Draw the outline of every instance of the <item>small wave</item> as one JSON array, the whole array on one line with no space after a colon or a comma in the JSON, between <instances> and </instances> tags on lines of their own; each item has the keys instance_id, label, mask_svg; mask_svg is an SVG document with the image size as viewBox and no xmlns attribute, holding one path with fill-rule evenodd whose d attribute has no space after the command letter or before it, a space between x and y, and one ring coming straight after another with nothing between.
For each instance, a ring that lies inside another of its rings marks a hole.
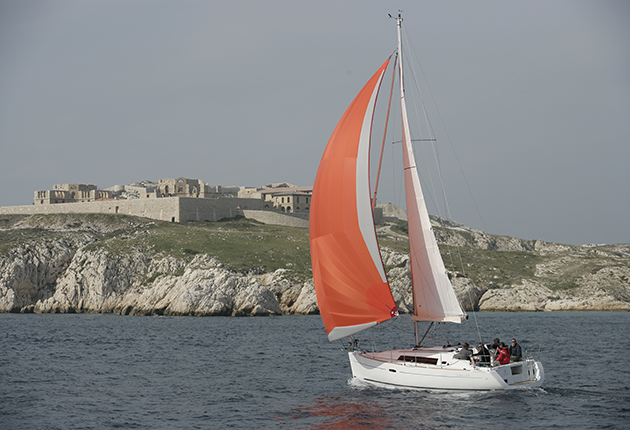
<instances>
[{"instance_id":1,"label":"small wave","mask_svg":"<svg viewBox=\"0 0 630 430\"><path fill-rule=\"evenodd\" d=\"M364 389L371 388L373 387L369 384L356 378L349 378L347 382L348 386L349 386L355 389Z\"/></svg>"}]
</instances>

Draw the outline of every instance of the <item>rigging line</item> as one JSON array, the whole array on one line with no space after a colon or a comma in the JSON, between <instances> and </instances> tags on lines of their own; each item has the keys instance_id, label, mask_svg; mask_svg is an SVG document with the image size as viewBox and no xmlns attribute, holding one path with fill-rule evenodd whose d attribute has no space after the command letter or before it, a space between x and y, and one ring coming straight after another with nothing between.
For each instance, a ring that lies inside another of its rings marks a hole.
<instances>
[{"instance_id":1,"label":"rigging line","mask_svg":"<svg viewBox=\"0 0 630 430\"><path fill-rule=\"evenodd\" d=\"M434 157L440 180L444 202L445 216L450 218L450 212L446 198L446 196L442 179L441 168L441 164L439 161L439 155L437 145L432 145ZM427 112L426 106L422 97L420 97L420 101L428 133L430 137L435 137L435 133L431 122ZM433 103L437 111L437 104L432 94L431 89L421 64L418 61L418 66L423 77L424 81L433 101ZM414 62L411 62L411 67L412 75L418 94L421 94L419 82L416 71ZM414 54L414 58L419 58L405 28L405 34L407 42ZM438 206L438 212L440 209Z\"/></svg>"},{"instance_id":2,"label":"rigging line","mask_svg":"<svg viewBox=\"0 0 630 430\"><path fill-rule=\"evenodd\" d=\"M486 231L486 229L484 221L467 178L463 169L462 165L456 152L451 138L450 137L440 110L436 102L433 94L427 80L424 72L421 65L419 65L422 75L427 83L427 88L434 105L439 118L446 135L447 139L452 150L455 158L458 164L458 166L466 184L469 193L471 197L484 231ZM409 44L415 55L415 49L411 43L409 37Z\"/></svg>"},{"instance_id":3,"label":"rigging line","mask_svg":"<svg viewBox=\"0 0 630 430\"><path fill-rule=\"evenodd\" d=\"M463 168L460 162L449 134L436 102L421 65L419 65L421 71L424 78L427 83L427 87L432 99L446 135L463 177L476 209L485 231L485 225L482 218L477 204L467 179L463 171ZM480 331L479 324L476 314L472 289L468 289L468 300L469 300L477 331L480 341L483 341ZM472 286L475 286L474 282L467 275L463 261L460 246L454 246L459 262L459 266L463 275L470 280ZM448 218L451 219L450 209L443 184L442 185L443 197L445 202L445 206ZM453 268L458 267L454 264L452 255L449 251L449 259ZM448 237L448 232L445 228L444 232ZM409 43L414 50L413 46L410 41Z\"/></svg>"},{"instance_id":4,"label":"rigging line","mask_svg":"<svg viewBox=\"0 0 630 430\"><path fill-rule=\"evenodd\" d=\"M432 340L438 344L438 345L443 346L444 346L443 343L438 340L427 334L426 337ZM446 341L447 341L446 344L449 345L450 343L447 336Z\"/></svg>"},{"instance_id":5,"label":"rigging line","mask_svg":"<svg viewBox=\"0 0 630 430\"><path fill-rule=\"evenodd\" d=\"M396 195L397 185L396 177L396 173L397 169L395 168L396 166L395 148L392 144L392 175L393 197L393 203L397 205L400 203Z\"/></svg>"},{"instance_id":6,"label":"rigging line","mask_svg":"<svg viewBox=\"0 0 630 430\"><path fill-rule=\"evenodd\" d=\"M406 319L399 315L399 316L383 322L372 327L372 329L377 330L385 330L390 328L394 328L398 330L402 331L406 333L413 333L395 325L396 320L401 319L406 322L408 322Z\"/></svg>"},{"instance_id":7,"label":"rigging line","mask_svg":"<svg viewBox=\"0 0 630 430\"><path fill-rule=\"evenodd\" d=\"M447 343L447 345L450 345L451 344L450 340L448 336L447 328L445 324L443 324L443 327Z\"/></svg>"},{"instance_id":8,"label":"rigging line","mask_svg":"<svg viewBox=\"0 0 630 430\"><path fill-rule=\"evenodd\" d=\"M444 204L445 217L452 220L452 218L444 184L439 153L437 145L433 144L432 146L435 163L439 178L442 197ZM425 103L423 98L420 99L427 129L430 136L434 137L435 133L432 124L428 115ZM442 118L440 112L421 64L418 62L418 66L423 77L427 88L440 119ZM412 77L413 77L416 88L419 94L421 93L415 68L415 63L411 62ZM407 38L408 44L413 52L415 57L414 58L418 57L405 28L405 35ZM439 205L435 205L439 216L442 216ZM447 131L442 119L442 122L444 130ZM450 143L450 137L448 139Z\"/></svg>"},{"instance_id":9,"label":"rigging line","mask_svg":"<svg viewBox=\"0 0 630 430\"><path fill-rule=\"evenodd\" d=\"M392 164L392 178L393 200L394 204L402 208L406 202L404 198L404 174L403 170L397 166L398 160L402 160L402 157L396 153L396 146L392 144L391 146L392 150L391 154ZM397 135L403 131L401 129L402 125L399 121L394 121L392 128L393 128L392 134ZM395 104L393 109L399 109L399 105ZM395 111L395 115L401 114L399 111ZM400 192L397 190L403 190Z\"/></svg>"},{"instance_id":10,"label":"rigging line","mask_svg":"<svg viewBox=\"0 0 630 430\"><path fill-rule=\"evenodd\" d=\"M433 327L434 321L432 321L429 326L425 329L421 329L425 337L430 339L437 343L438 345L443 346L443 343L439 340L433 337L428 334L432 329L436 329ZM414 328L414 332L416 326L412 320L408 320L402 316L398 316L400 318L409 324L411 324ZM412 333L398 327L395 327L402 331L406 333ZM438 326L441 323L437 322ZM446 338L447 342L448 345L448 338ZM443 322L442 325L446 326Z\"/></svg>"},{"instance_id":11,"label":"rigging line","mask_svg":"<svg viewBox=\"0 0 630 430\"><path fill-rule=\"evenodd\" d=\"M414 62L410 55L407 55L411 58L409 62L416 90L420 97L420 102L426 128L429 138L420 140L435 142L435 133L432 126L425 103L421 95L421 91L419 86ZM437 145L434 142L432 145L434 161L436 167L445 208L448 217L450 217L443 178ZM432 175L429 175L429 182L431 191L428 195L433 203L438 213L438 216L442 216L441 210L437 200L437 194ZM420 124L418 110L415 97L413 100L417 123ZM413 48L405 29L406 42ZM455 267L449 252L449 259L452 267ZM425 155L425 160L428 164L429 157ZM422 176L421 171L419 171L421 178ZM430 171L429 166L426 171ZM461 306L458 299L458 305ZM422 135L422 128L420 130ZM427 149L423 147L425 151Z\"/></svg>"},{"instance_id":12,"label":"rigging line","mask_svg":"<svg viewBox=\"0 0 630 430\"><path fill-rule=\"evenodd\" d=\"M422 141L436 142L435 133L431 124L427 109L422 96L415 69L415 63L411 55L407 55L411 58L409 62L412 75L416 90L420 100L426 128L428 134L428 138L418 139ZM425 180L421 170L417 170L421 179L425 184L429 184L427 191L427 196L433 204L439 216L442 216L441 206L438 202L436 189L432 174L428 175L429 181ZM439 156L437 156L437 147L435 143L432 143L434 162L437 168L438 177L440 181L443 199L446 201L445 196L445 189L440 165ZM415 98L412 98L417 125L420 121L418 113L419 110ZM424 145L422 150L425 152L424 159L427 164L427 172L431 171L428 161L430 157L426 155L426 147ZM410 39L407 34L405 29L406 42L413 48ZM456 267L449 253L450 268ZM423 135L423 129L420 127L420 134ZM458 305L461 306L458 298ZM435 230L431 227L434 232L435 235Z\"/></svg>"},{"instance_id":13,"label":"rigging line","mask_svg":"<svg viewBox=\"0 0 630 430\"><path fill-rule=\"evenodd\" d=\"M417 63L421 72L441 123L459 167L467 187L468 191L471 196L480 219L485 231L485 226L480 211L462 167L461 163L458 157L442 116L421 64ZM447 219L452 219L443 181L441 171L439 160L439 156L437 152L437 147L433 144L437 167L439 174ZM480 341L482 341L479 325L474 308L474 302L471 289L469 289L468 294L475 323ZM422 106L430 136L434 136L433 129L429 120L423 100L421 99ZM415 58L418 58L417 54L405 27L403 28L407 43L414 54ZM455 246L461 269L463 273L467 278L459 246ZM417 87L418 94L420 92L418 82L416 78L415 67L414 61L410 61L411 66L412 76ZM449 251L449 259L451 263L451 267L456 267L452 259L452 255ZM439 206L436 206L439 214ZM445 228L445 234L449 235ZM474 288L474 283L470 281Z\"/></svg>"},{"instance_id":14,"label":"rigging line","mask_svg":"<svg viewBox=\"0 0 630 430\"><path fill-rule=\"evenodd\" d=\"M424 139L410 139L411 142L434 142L438 140L434 138L426 138ZM395 141L391 143L394 144L402 143L402 141Z\"/></svg>"},{"instance_id":15,"label":"rigging line","mask_svg":"<svg viewBox=\"0 0 630 430\"><path fill-rule=\"evenodd\" d=\"M392 324L391 325L387 327L383 327L382 329L389 329L389 328L398 330L404 333L409 334L413 334L413 331L407 330L406 330L403 328Z\"/></svg>"},{"instance_id":16,"label":"rigging line","mask_svg":"<svg viewBox=\"0 0 630 430\"><path fill-rule=\"evenodd\" d=\"M432 340L441 346L444 346L444 344L437 339L433 337L428 334L431 329L436 327L433 327L433 321L426 330L424 330L423 342L425 337ZM451 342L448 341L448 336L446 337L447 345ZM439 321L438 324L439 326Z\"/></svg>"},{"instance_id":17,"label":"rigging line","mask_svg":"<svg viewBox=\"0 0 630 430\"><path fill-rule=\"evenodd\" d=\"M428 328L427 329L423 331L424 338L428 338L432 340L442 347L443 343L428 334L430 331L433 323L432 321ZM416 326L413 321L409 321L401 316L400 318L402 318L407 323L412 325L414 329L414 331L409 331L397 326L393 326L393 329L394 328L403 332L403 333L414 334L415 332Z\"/></svg>"},{"instance_id":18,"label":"rigging line","mask_svg":"<svg viewBox=\"0 0 630 430\"><path fill-rule=\"evenodd\" d=\"M374 191L374 196L372 202L372 210L374 210L380 176L383 154L385 147L386 138L391 107L396 67L398 56L396 56L394 64L392 68L392 77L390 89L389 99L388 106L383 135L382 144L379 161Z\"/></svg>"},{"instance_id":19,"label":"rigging line","mask_svg":"<svg viewBox=\"0 0 630 430\"><path fill-rule=\"evenodd\" d=\"M411 73L419 99L426 129L426 132L429 138L420 140L435 141L435 134L429 118L420 87L418 83L417 75L415 69L415 61L412 60L417 57L414 50L412 49L414 56L409 55L409 50L407 49L408 56L410 57L409 65ZM437 200L436 188L433 180L433 176L429 175L430 192L428 194L436 209L440 217L441 215L441 210ZM436 145L434 143L432 146L436 166L438 170L438 176L441 182L441 175L439 161L435 154L437 149ZM412 98L417 125L420 125L421 122L419 118L418 109L416 98ZM406 41L405 48L407 44L413 48L409 37L404 27L405 43ZM425 155L424 159L427 165L426 172L430 172L430 167L428 163L429 157ZM421 136L423 135L423 129L419 128ZM423 152L426 152L426 147L423 146Z\"/></svg>"}]
</instances>

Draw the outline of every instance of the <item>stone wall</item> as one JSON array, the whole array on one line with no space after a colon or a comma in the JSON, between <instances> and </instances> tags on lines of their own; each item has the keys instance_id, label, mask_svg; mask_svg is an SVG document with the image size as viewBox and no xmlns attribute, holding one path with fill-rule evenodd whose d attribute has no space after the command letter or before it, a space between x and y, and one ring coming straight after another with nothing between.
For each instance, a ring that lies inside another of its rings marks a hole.
<instances>
[{"instance_id":1,"label":"stone wall","mask_svg":"<svg viewBox=\"0 0 630 430\"><path fill-rule=\"evenodd\" d=\"M265 224L281 225L293 227L305 228L309 227L308 215L289 215L276 212L259 210L243 210L245 218L247 218L256 220Z\"/></svg>"},{"instance_id":2,"label":"stone wall","mask_svg":"<svg viewBox=\"0 0 630 430\"><path fill-rule=\"evenodd\" d=\"M308 228L309 222L309 214L285 214L273 211L262 210L262 200L249 198L218 198L165 197L161 198L98 201L92 202L60 203L56 204L0 207L0 215L9 214L20 214L24 215L37 214L88 213L123 214L171 222L213 222L241 215L266 224L283 225L302 228ZM377 207L374 211L375 221L377 225L383 224L383 209Z\"/></svg>"},{"instance_id":3,"label":"stone wall","mask_svg":"<svg viewBox=\"0 0 630 430\"><path fill-rule=\"evenodd\" d=\"M261 209L261 200L257 199L237 198L204 199L190 198L179 198L179 202L180 208L179 212L180 216L177 222L186 222L195 221L199 222L208 221L217 221L227 218L233 218L239 215L243 215L243 210L251 209L256 210Z\"/></svg>"},{"instance_id":4,"label":"stone wall","mask_svg":"<svg viewBox=\"0 0 630 430\"><path fill-rule=\"evenodd\" d=\"M106 213L113 214L118 213L167 221L179 221L180 216L178 198L149 199L119 200L113 200L90 202L62 203L45 205L18 206L0 207L0 214L22 214L26 215L35 214L83 213Z\"/></svg>"},{"instance_id":5,"label":"stone wall","mask_svg":"<svg viewBox=\"0 0 630 430\"><path fill-rule=\"evenodd\" d=\"M22 214L26 215L35 214L80 213L105 213L113 214L117 213L173 222L204 221L216 221L226 218L232 218L238 215L242 215L241 209L260 209L262 201L255 199L240 199L236 198L216 199L208 199L173 197L149 199L114 200L91 202L64 203L45 205L39 205L0 207L0 214Z\"/></svg>"}]
</instances>

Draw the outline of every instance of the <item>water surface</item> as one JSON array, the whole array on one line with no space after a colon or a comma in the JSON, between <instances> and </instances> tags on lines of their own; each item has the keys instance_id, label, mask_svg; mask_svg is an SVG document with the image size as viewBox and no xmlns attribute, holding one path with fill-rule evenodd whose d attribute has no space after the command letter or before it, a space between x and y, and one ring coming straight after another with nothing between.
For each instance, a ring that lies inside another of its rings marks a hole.
<instances>
[{"instance_id":1,"label":"water surface","mask_svg":"<svg viewBox=\"0 0 630 430\"><path fill-rule=\"evenodd\" d=\"M449 325L450 341L476 343L481 332L485 342L499 336L504 342L515 336L524 348L540 345L540 357L547 373L543 388L503 392L430 392L372 388L353 381L342 341L329 344L319 316L293 316L250 318L216 317L150 317L80 314L0 314L0 429L196 429L225 428L251 429L268 428L305 429L333 428L408 429L476 429L485 427L626 429L630 418L630 379L624 345L630 326L630 313L562 312L554 313L478 313L463 325ZM408 346L413 341L408 322L399 322L366 332L380 348Z\"/></svg>"}]
</instances>

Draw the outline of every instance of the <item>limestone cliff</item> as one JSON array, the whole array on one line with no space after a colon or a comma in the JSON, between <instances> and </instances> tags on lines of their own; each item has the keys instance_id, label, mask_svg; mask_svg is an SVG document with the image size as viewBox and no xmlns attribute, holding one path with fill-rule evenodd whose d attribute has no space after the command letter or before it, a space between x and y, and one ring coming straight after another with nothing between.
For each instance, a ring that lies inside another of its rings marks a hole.
<instances>
[{"instance_id":1,"label":"limestone cliff","mask_svg":"<svg viewBox=\"0 0 630 430\"><path fill-rule=\"evenodd\" d=\"M308 261L307 230L264 226L254 223L213 223L182 225L154 222L131 217L73 215L0 218L0 312L110 312L133 315L258 315L309 314L318 312ZM434 227L448 266L450 260L461 261L460 269L453 269L448 273L465 309L487 311L614 310L630 310L630 245L570 246L489 235L443 219L435 219ZM408 256L404 251L404 229L398 231L390 224L379 228L383 256L394 297L402 313L412 308Z\"/></svg>"},{"instance_id":2,"label":"limestone cliff","mask_svg":"<svg viewBox=\"0 0 630 430\"><path fill-rule=\"evenodd\" d=\"M81 216L64 217L61 223L57 217L40 216L11 221L0 233L7 251L0 257L0 312L35 312L40 313L109 312L133 315L224 315L241 316L280 315L284 313L317 313L312 282L295 281L288 269L278 269L270 273L259 273L262 269L255 269L245 274L224 268L223 263L210 255L185 249L183 256L175 257L133 245L122 252L111 247L87 247L98 242L113 242L143 233L144 222L131 218L122 223L85 222ZM46 231L44 239L36 231Z\"/></svg>"}]
</instances>

